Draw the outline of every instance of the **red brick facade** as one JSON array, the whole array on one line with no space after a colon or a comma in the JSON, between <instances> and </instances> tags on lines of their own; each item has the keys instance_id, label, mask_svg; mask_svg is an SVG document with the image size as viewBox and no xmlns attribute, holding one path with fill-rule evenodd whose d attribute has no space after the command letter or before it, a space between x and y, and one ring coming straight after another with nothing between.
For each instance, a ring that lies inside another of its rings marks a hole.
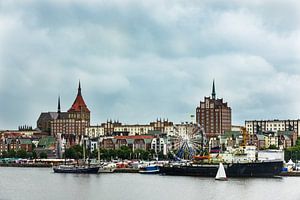
<instances>
[{"instance_id":1,"label":"red brick facade","mask_svg":"<svg viewBox=\"0 0 300 200\"><path fill-rule=\"evenodd\" d=\"M226 131L230 131L231 129L231 109L226 102L223 102L223 99L216 99L215 97L215 93L214 84L213 86L213 90L212 97L205 97L203 102L201 101L199 106L196 109L196 122L201 125L204 129L207 136L216 136L222 134Z\"/></svg>"}]
</instances>

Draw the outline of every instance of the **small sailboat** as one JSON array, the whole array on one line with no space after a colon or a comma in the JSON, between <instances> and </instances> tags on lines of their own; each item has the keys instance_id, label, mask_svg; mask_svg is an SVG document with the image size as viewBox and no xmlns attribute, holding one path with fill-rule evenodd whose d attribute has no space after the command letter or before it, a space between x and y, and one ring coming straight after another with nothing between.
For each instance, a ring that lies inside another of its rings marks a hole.
<instances>
[{"instance_id":1,"label":"small sailboat","mask_svg":"<svg viewBox=\"0 0 300 200\"><path fill-rule=\"evenodd\" d=\"M224 167L222 163L220 161L219 166L215 179L216 180L228 181L227 180L226 173Z\"/></svg>"}]
</instances>

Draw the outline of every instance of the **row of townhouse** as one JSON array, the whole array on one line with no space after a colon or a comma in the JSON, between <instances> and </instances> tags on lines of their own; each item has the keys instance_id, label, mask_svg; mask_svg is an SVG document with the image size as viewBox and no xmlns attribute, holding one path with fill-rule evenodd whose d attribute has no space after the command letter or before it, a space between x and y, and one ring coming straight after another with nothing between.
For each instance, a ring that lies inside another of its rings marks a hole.
<instances>
[{"instance_id":1,"label":"row of townhouse","mask_svg":"<svg viewBox=\"0 0 300 200\"><path fill-rule=\"evenodd\" d=\"M44 134L40 131L36 130L7 130L0 132L0 154L2 155L3 152L12 150L15 151L24 150L27 152L31 152L34 150L37 154L38 155L43 152L47 153L48 158L55 158L56 156L56 138L46 135L48 134Z\"/></svg>"},{"instance_id":2,"label":"row of townhouse","mask_svg":"<svg viewBox=\"0 0 300 200\"><path fill-rule=\"evenodd\" d=\"M13 150L13 151L24 150L27 152L31 152L33 148L32 147L33 144L31 139L29 138L1 138L0 141L0 152L8 151Z\"/></svg>"},{"instance_id":3,"label":"row of townhouse","mask_svg":"<svg viewBox=\"0 0 300 200\"><path fill-rule=\"evenodd\" d=\"M284 131L295 131L299 137L300 135L300 119L294 120L289 119L285 120L273 119L275 120L249 120L245 121L245 125L246 129L249 134L259 134L260 132L273 131L271 132Z\"/></svg>"},{"instance_id":4,"label":"row of townhouse","mask_svg":"<svg viewBox=\"0 0 300 200\"><path fill-rule=\"evenodd\" d=\"M253 145L257 147L259 149L267 149L271 147L274 147L282 149L288 148L296 145L297 136L297 132L293 131L281 131L273 132L270 131L266 132L262 132L258 134L249 134L247 138L247 145ZM223 136L222 135L220 140L216 139L211 139L210 143L212 147L217 146L221 146L222 145L226 147L230 147L241 146L243 141L243 137L241 132L239 131L227 131Z\"/></svg>"},{"instance_id":5,"label":"row of townhouse","mask_svg":"<svg viewBox=\"0 0 300 200\"><path fill-rule=\"evenodd\" d=\"M84 134L92 138L100 137L104 136L123 135L133 136L138 135L145 135L150 133L154 131L159 131L159 132L167 134L169 136L180 136L192 131L195 127L195 125L187 122L178 124L174 124L174 123L167 120L159 120L159 119L154 122L150 122L149 124L133 124L135 125L122 124L121 122L115 121L111 121L111 120L101 124L101 125L90 126L86 128L86 133Z\"/></svg>"},{"instance_id":6,"label":"row of townhouse","mask_svg":"<svg viewBox=\"0 0 300 200\"><path fill-rule=\"evenodd\" d=\"M133 151L137 150L138 149L147 150L145 151L153 150L157 153L162 152L165 154L167 153L167 139L162 135L138 135L134 136L107 136L101 137L100 142L99 144L99 138L95 140L91 140L87 146L90 150L91 152L95 150L99 147L98 145L100 144L100 148L117 150L123 146L127 146L128 147Z\"/></svg>"}]
</instances>

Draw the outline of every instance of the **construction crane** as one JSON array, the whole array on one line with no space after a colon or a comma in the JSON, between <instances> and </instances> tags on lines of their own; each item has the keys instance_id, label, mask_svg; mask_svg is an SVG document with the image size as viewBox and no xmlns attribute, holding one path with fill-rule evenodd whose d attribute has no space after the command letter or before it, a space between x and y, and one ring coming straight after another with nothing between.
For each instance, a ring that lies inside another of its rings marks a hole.
<instances>
[{"instance_id":1,"label":"construction crane","mask_svg":"<svg viewBox=\"0 0 300 200\"><path fill-rule=\"evenodd\" d=\"M246 146L247 144L248 139L249 141L249 135L245 127L241 127L242 135L243 139L242 146Z\"/></svg>"}]
</instances>

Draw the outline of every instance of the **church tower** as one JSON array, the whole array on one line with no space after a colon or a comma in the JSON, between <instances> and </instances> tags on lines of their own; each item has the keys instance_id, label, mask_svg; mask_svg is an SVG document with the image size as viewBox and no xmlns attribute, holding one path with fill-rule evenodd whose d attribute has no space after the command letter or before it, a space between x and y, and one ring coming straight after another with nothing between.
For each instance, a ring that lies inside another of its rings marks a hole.
<instances>
[{"instance_id":1,"label":"church tower","mask_svg":"<svg viewBox=\"0 0 300 200\"><path fill-rule=\"evenodd\" d=\"M212 99L214 99L215 101L216 97L215 86L215 82L213 79L212 93Z\"/></svg>"},{"instance_id":2,"label":"church tower","mask_svg":"<svg viewBox=\"0 0 300 200\"><path fill-rule=\"evenodd\" d=\"M57 115L57 119L61 119L61 109L60 100L60 96L58 96L58 102Z\"/></svg>"},{"instance_id":3,"label":"church tower","mask_svg":"<svg viewBox=\"0 0 300 200\"><path fill-rule=\"evenodd\" d=\"M69 118L77 120L83 120L88 122L89 125L90 123L90 111L87 106L82 96L81 88L81 84L79 80L79 83L77 95L74 101L74 102L71 107L68 111L69 115Z\"/></svg>"},{"instance_id":4,"label":"church tower","mask_svg":"<svg viewBox=\"0 0 300 200\"><path fill-rule=\"evenodd\" d=\"M224 134L226 131L230 131L231 129L231 109L228 105L226 101L225 103L222 98L218 100L216 97L215 82L213 79L212 92L211 97L204 97L204 101L200 101L200 105L196 108L196 120L197 124L201 125L204 129L207 137L213 137Z\"/></svg>"}]
</instances>

